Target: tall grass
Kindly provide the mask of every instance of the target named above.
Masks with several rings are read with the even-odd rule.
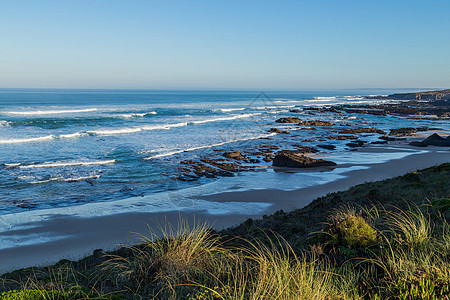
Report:
[[[151,231],[149,236],[142,236],[140,245],[128,247],[124,254],[108,255],[106,261],[93,273],[79,273],[67,265],[60,265],[43,274],[36,273],[22,284],[22,289],[38,297],[29,299],[111,299],[115,294],[117,299],[240,299],[244,300],[269,299],[289,300],[306,299],[320,300],[341,299],[450,299],[450,226],[445,218],[438,214],[430,214],[427,207],[417,207],[407,210],[394,209],[388,210],[380,207],[362,208],[347,207],[336,211],[329,218],[334,221],[325,225],[327,230],[339,229],[344,237],[331,247],[323,247],[322,251],[299,252],[280,236],[272,232],[263,239],[251,241],[240,239],[231,244],[225,237],[216,235],[206,224],[195,223],[191,226],[181,218],[176,227],[168,224],[161,228],[161,235]],[[114,294],[93,287],[104,286],[97,282],[109,282],[114,289]],[[372,236],[377,238],[371,238],[370,244],[363,241]],[[328,239],[335,240],[332,234],[327,234]]]
[[[190,284],[198,279],[205,280],[205,274],[213,273],[219,276],[227,270],[226,260],[231,256],[222,245],[219,238],[212,233],[209,227],[204,224],[195,223],[191,229],[186,220],[180,220],[177,227],[167,223],[160,236],[151,231],[150,236],[141,236],[141,245],[129,247],[132,255],[127,257],[119,256],[109,256],[109,260],[103,264],[103,270],[110,271],[116,284],[132,293],[142,293],[157,292],[154,296],[165,296],[176,297],[178,290],[185,285]]]

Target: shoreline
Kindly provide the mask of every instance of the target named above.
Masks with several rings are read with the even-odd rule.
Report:
[[[191,222],[207,222],[218,230],[237,225],[244,221],[249,217],[258,218],[282,210],[288,211],[306,206],[318,197],[334,192],[345,190],[352,186],[366,182],[387,179],[413,171],[444,163],[449,161],[449,153],[447,147],[428,147],[419,150],[424,150],[399,159],[394,159],[379,163],[368,164],[369,168],[359,169],[344,173],[345,177],[323,184],[303,188],[291,191],[273,190],[232,191],[206,196],[201,196],[196,198],[209,201],[222,202],[273,203],[270,207],[261,213],[253,215],[234,214],[224,215],[214,215],[199,211],[194,212],[134,213],[122,213],[113,215],[85,218],[74,216],[54,215],[45,220],[34,222],[28,227],[24,227],[0,233],[4,237],[20,237],[24,238],[34,236],[65,237],[58,240],[3,249],[0,249],[0,274],[22,268],[34,266],[40,266],[55,263],[62,259],[78,259],[92,254],[93,251],[100,248],[106,251],[116,249],[121,245],[133,243],[138,241],[136,233],[144,234],[148,233],[148,226],[155,228],[164,221],[175,225],[180,216]],[[382,149],[396,147],[406,149],[417,149],[402,143],[393,143],[388,145],[360,148],[359,152],[370,151],[378,152]]]

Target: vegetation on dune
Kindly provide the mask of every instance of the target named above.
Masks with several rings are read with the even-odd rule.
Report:
[[[450,232],[449,217],[450,163],[409,174],[392,179],[356,186],[344,192],[334,193],[318,199],[305,208],[288,213],[280,212],[259,220],[250,219],[239,226],[217,233],[206,226],[197,223],[190,227],[182,220],[177,227],[166,226],[163,236],[151,235],[143,238],[140,245],[123,248],[111,253],[95,252],[93,256],[77,262],[63,261],[54,266],[21,270],[1,276],[0,287],[0,299],[445,299],[450,300]]]

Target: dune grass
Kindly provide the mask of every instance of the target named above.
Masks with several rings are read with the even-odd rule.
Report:
[[[449,213],[447,206],[450,164],[446,164],[383,182],[370,183],[322,198],[303,210],[286,213],[281,212],[258,221],[248,221],[236,228],[217,233],[204,224],[195,223],[190,225],[182,219],[174,226],[166,224],[160,227],[162,234],[151,233],[142,236],[141,242],[137,245],[122,248],[112,253],[95,252],[93,256],[77,262],[63,261],[54,266],[21,270],[0,277],[0,299],[281,299],[450,299],[450,236]],[[315,218],[314,226],[307,229],[299,227],[299,219],[308,225],[308,218]],[[373,195],[378,201],[355,201],[362,195]],[[410,182],[421,182],[423,189],[430,191],[427,196]],[[323,207],[323,203],[334,203],[333,207]],[[398,201],[392,201],[392,197],[397,197]],[[390,195],[390,201],[383,200]]]

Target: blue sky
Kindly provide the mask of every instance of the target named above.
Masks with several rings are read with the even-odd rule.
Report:
[[[83,88],[203,89],[317,89],[382,87],[391,88],[442,88],[450,86],[450,1],[397,0],[357,1],[338,0],[296,1],[194,1],[137,1],[82,1],[31,1],[0,1],[0,87]]]

